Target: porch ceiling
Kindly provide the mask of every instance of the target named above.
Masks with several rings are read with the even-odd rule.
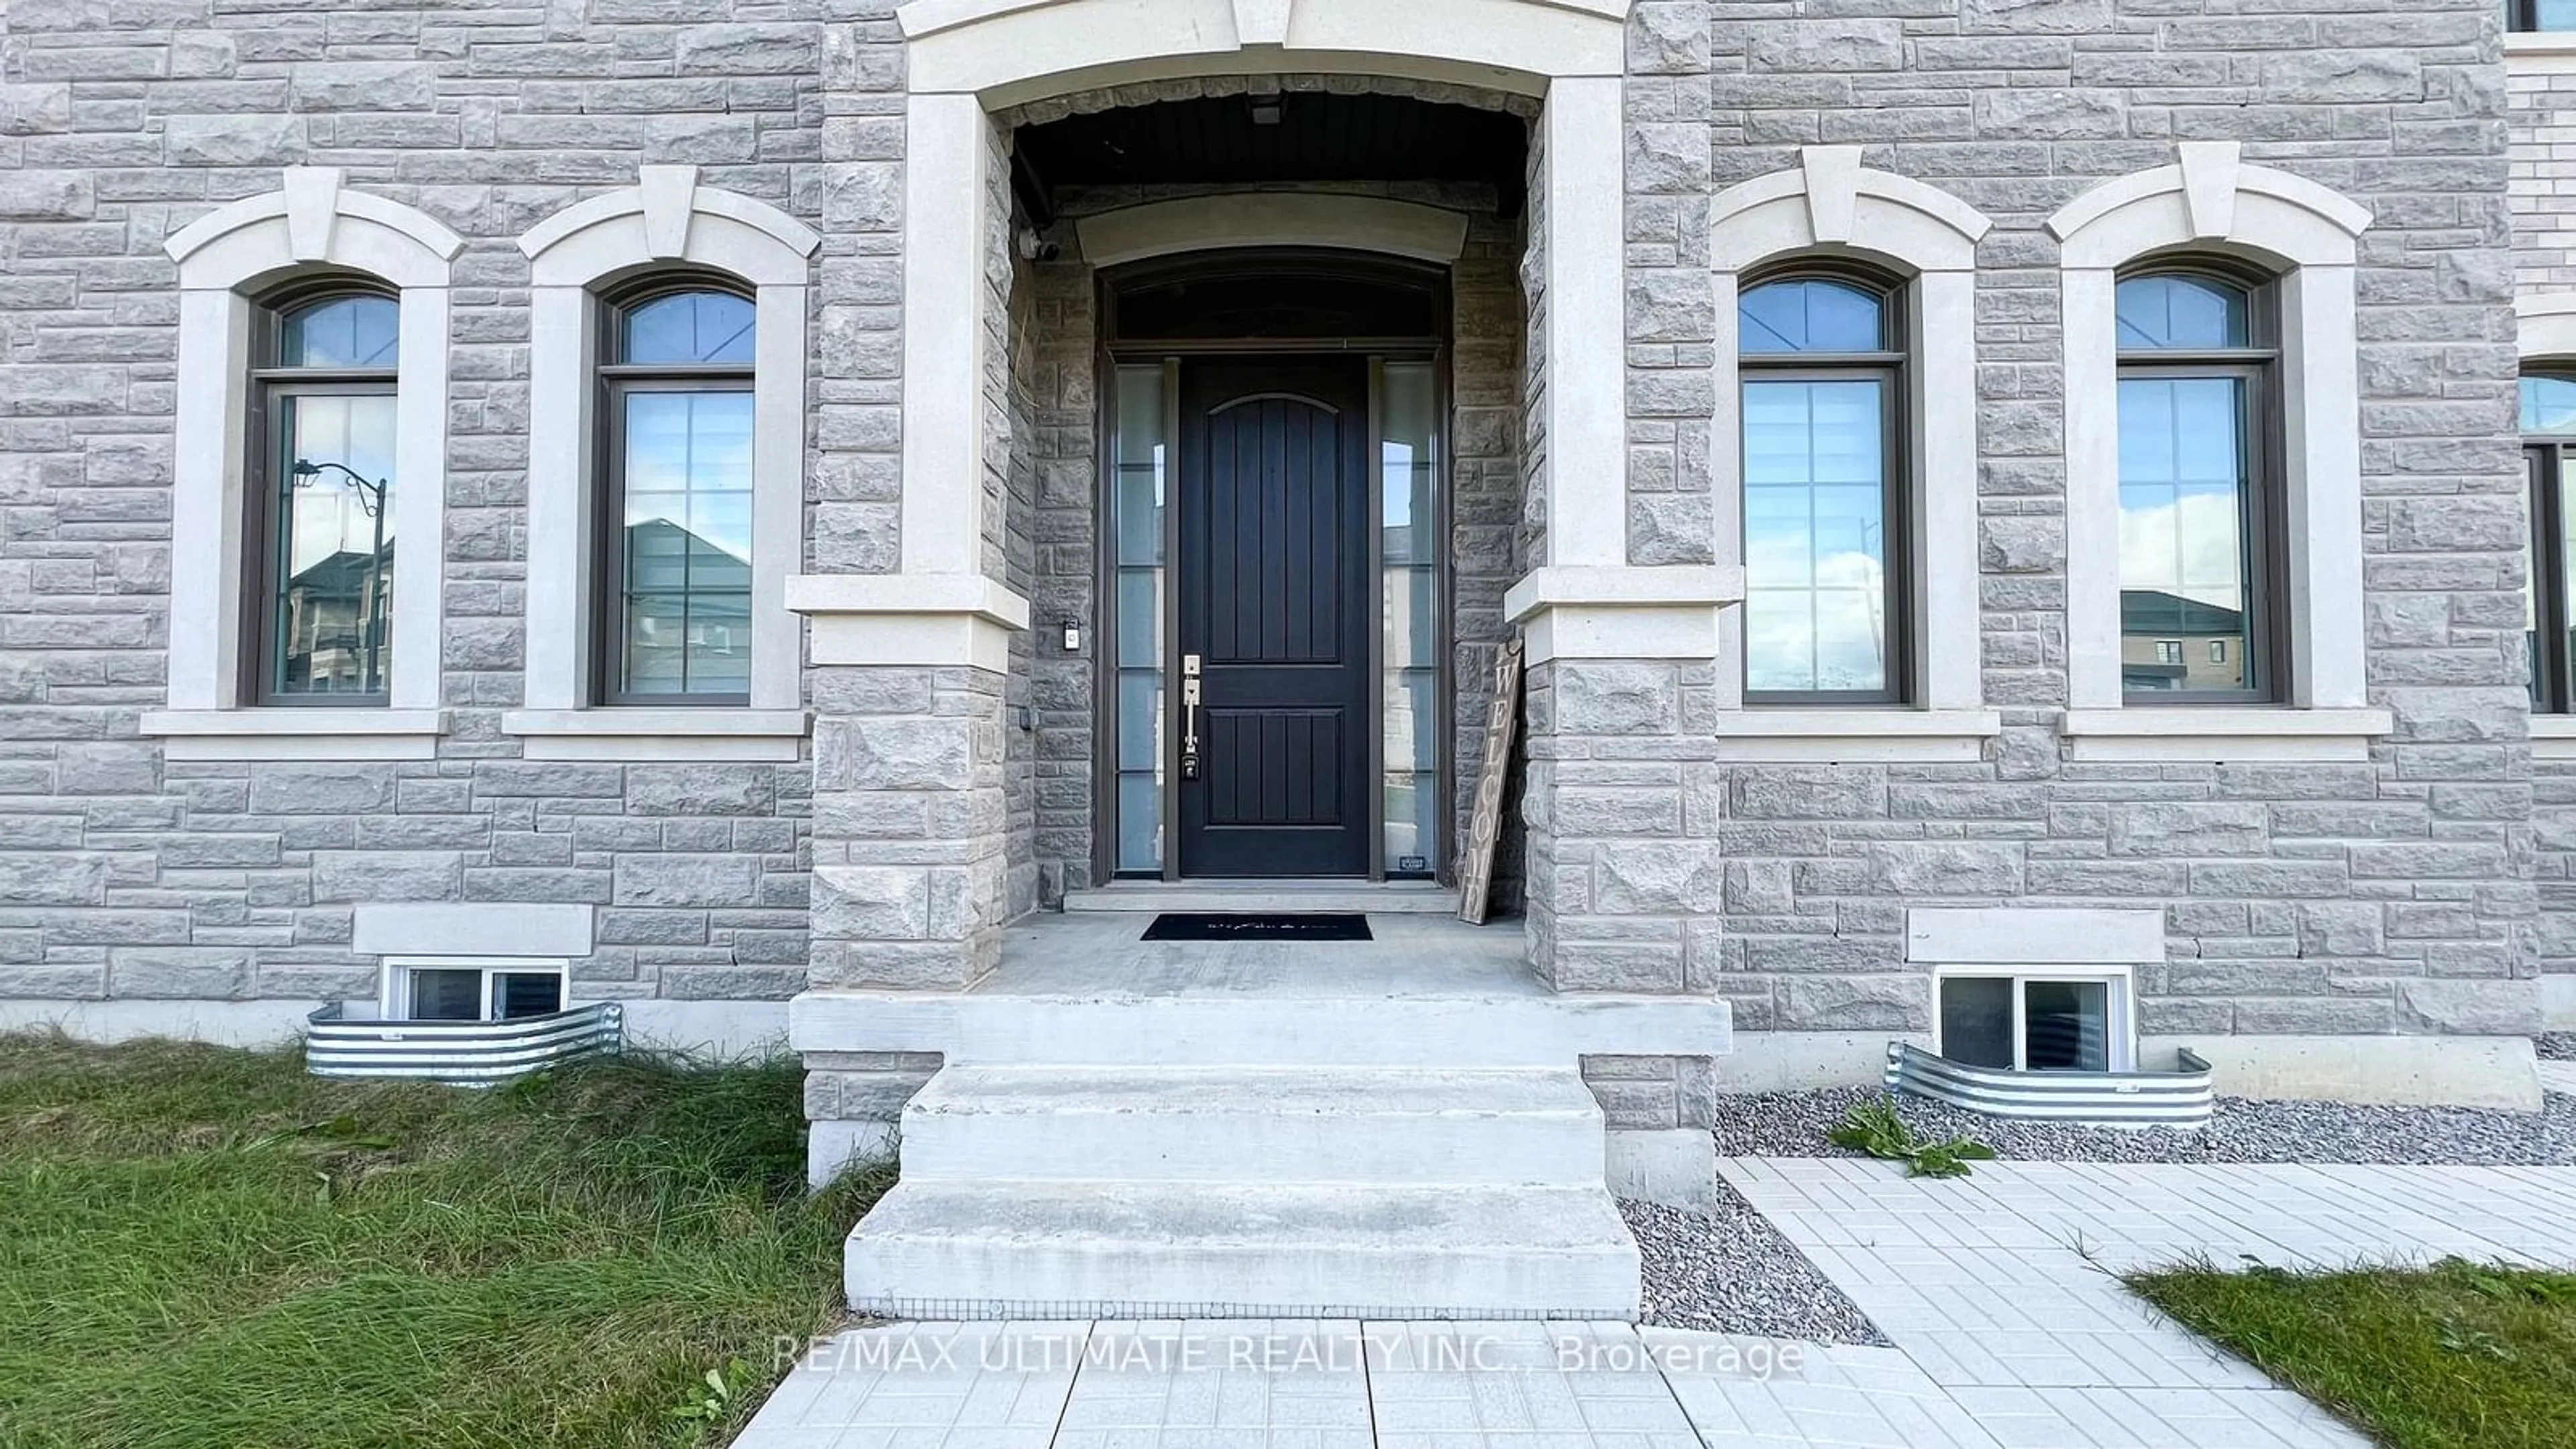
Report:
[[[1389,95],[1292,92],[1263,95],[1230,95],[1116,108],[1018,128],[1015,144],[1015,179],[1032,216],[1042,221],[1055,214],[1055,188],[1068,185],[1217,184],[1440,180],[1482,183],[1495,187],[1500,215],[1517,215],[1524,199],[1528,128],[1520,118],[1496,111]]]

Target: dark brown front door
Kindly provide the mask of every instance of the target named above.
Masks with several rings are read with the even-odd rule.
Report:
[[[1337,358],[1190,361],[1182,366],[1177,585],[1182,697],[1195,659],[1200,697],[1194,713],[1184,706],[1178,849],[1179,873],[1197,877],[1358,876],[1368,872],[1369,642],[1374,619],[1367,554],[1368,374],[1364,360]]]

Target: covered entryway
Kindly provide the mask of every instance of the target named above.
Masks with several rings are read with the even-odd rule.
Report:
[[[917,0],[897,12],[905,33],[900,319],[879,312],[883,237],[837,236],[853,306],[830,318],[900,386],[900,476],[855,462],[829,485],[901,510],[895,572],[804,580],[817,684],[813,987],[795,1003],[817,1172],[900,1137],[904,1177],[848,1240],[849,1296],[868,1311],[1004,1317],[1173,1314],[1625,1317],[1636,1309],[1636,1253],[1610,1194],[1702,1195],[1712,1178],[1701,1058],[1727,1049],[1729,1005],[1630,985],[1684,941],[1621,938],[1614,966],[1560,980],[1554,917],[1574,896],[1514,889],[1522,872],[1566,886],[1589,858],[1547,850],[1557,761],[1545,753],[1549,671],[1712,657],[1721,576],[1631,561],[1623,330],[1623,0]],[[1442,919],[1489,733],[1516,630],[1531,662],[1529,837],[1496,840],[1498,926]],[[1364,914],[1369,940],[1144,940],[1149,910]],[[858,123],[834,132],[855,154],[884,133]],[[862,334],[899,319],[899,360]],[[1498,788],[1493,819],[1523,818]]]

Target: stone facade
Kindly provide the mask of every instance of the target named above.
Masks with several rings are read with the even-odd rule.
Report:
[[[1454,501],[1459,777],[1472,780],[1501,587],[1547,558],[1546,484],[1588,461],[1551,455],[1538,336],[1550,325],[1625,329],[1629,562],[1681,566],[1712,558],[1709,424],[1726,379],[1708,277],[1706,199],[1727,185],[1797,165],[1800,145],[1861,144],[1866,165],[1945,189],[1994,220],[1978,254],[1977,375],[1943,382],[1977,416],[1983,690],[2004,731],[1973,764],[1727,765],[1708,746],[1718,691],[1707,660],[1554,661],[1530,676],[1527,874],[1533,961],[1562,988],[1716,992],[1744,1031],[1924,1032],[1930,981],[1904,961],[1904,910],[1922,904],[2149,905],[2166,911],[2171,959],[2138,979],[2142,1030],[2196,1036],[2524,1034],[2541,1024],[2539,975],[2566,964],[2571,766],[2532,763],[2522,685],[2523,529],[2512,418],[2515,287],[2573,286],[2544,150],[2569,80],[2516,76],[2510,117],[2523,162],[2509,207],[2507,78],[2492,0],[2412,0],[2397,14],[2292,5],[2249,16],[2164,0],[1866,0],[1814,17],[1771,3],[1638,0],[1627,25],[1625,319],[1552,317],[1542,293],[1545,186],[1519,219],[1481,217],[1458,275]],[[906,50],[889,0],[595,0],[588,7],[231,9],[199,1],[13,0],[0,26],[0,997],[58,999],[364,995],[374,965],[346,952],[351,903],[382,899],[586,901],[605,908],[584,988],[597,994],[781,998],[804,986],[959,986],[990,967],[994,926],[1089,878],[1094,655],[1054,649],[1058,621],[1094,622],[1092,283],[1079,261],[1023,261],[1006,226],[985,237],[987,361],[980,569],[1036,604],[1004,670],[812,669],[810,762],[759,766],[528,763],[496,719],[522,698],[528,226],[667,161],[817,227],[805,570],[889,575],[901,565],[904,276]],[[2372,211],[2359,266],[2366,606],[2372,697],[2397,719],[2363,764],[2085,764],[2067,758],[2064,497],[2058,275],[2046,217],[2101,180],[2172,162],[2176,141],[2206,139],[2329,187]],[[352,765],[170,763],[135,727],[164,690],[176,297],[163,239],[220,201],[273,190],[294,164],[341,167],[349,187],[415,205],[456,230],[446,557],[445,737],[433,761]],[[1669,1084],[1639,1121],[1690,1121],[1704,1092],[1686,1067],[1596,1064],[1596,1079]],[[853,1080],[921,1064],[849,1062]]]

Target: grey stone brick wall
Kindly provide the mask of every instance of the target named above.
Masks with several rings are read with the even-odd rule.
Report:
[[[1636,32],[1658,75],[1630,105],[1659,127],[1704,126],[1715,188],[1792,164],[1797,144],[1861,142],[1866,164],[1922,179],[1965,198],[1997,223],[1980,250],[1978,322],[1985,691],[2009,727],[1982,764],[1873,767],[1726,766],[1714,774],[1725,897],[1717,952],[1686,959],[1691,981],[1733,1000],[1739,1029],[1924,1030],[1929,984],[1902,961],[1903,909],[1934,903],[2154,904],[2166,908],[2171,960],[2140,977],[2143,1030],[2192,1033],[2518,1032],[2536,1023],[2533,798],[2522,701],[2520,476],[2514,452],[2504,82],[2493,5],[2423,0],[2394,15],[2286,5],[2247,15],[2133,0],[1958,5],[1846,7],[1830,18],[1790,19],[1769,5],[1712,4],[1703,64],[1697,4],[1643,5]],[[2321,181],[2373,210],[2359,274],[2369,682],[2398,724],[2367,765],[2081,765],[2064,760],[2055,727],[2065,688],[2062,541],[2063,459],[2054,247],[2039,223],[2099,179],[2171,161],[2177,139],[2240,139],[2247,159]],[[1630,231],[1664,243],[1665,189],[1695,190],[1687,144],[1664,129],[1632,148]],[[1632,438],[1648,440],[1636,389],[1666,358],[1632,351]],[[1632,316],[1679,325],[1632,268]],[[1679,383],[1655,378],[1651,395],[1678,408]],[[1639,146],[1674,160],[1635,170]]]
[[[592,996],[783,997],[804,979],[810,767],[529,763],[497,726],[522,696],[527,391],[527,265],[514,242],[532,223],[585,196],[634,183],[640,163],[696,163],[704,180],[825,221],[825,76],[856,67],[851,39],[869,25],[826,27],[824,6],[761,0],[631,0],[565,8],[334,4],[248,9],[201,0],[15,0],[0,12],[0,684],[0,997],[318,998],[373,995],[374,963],[348,953],[352,905],[383,900],[566,901],[600,906],[598,951],[576,971]],[[290,163],[342,167],[349,186],[421,207],[465,236],[452,290],[444,684],[454,730],[434,762],[329,765],[168,763],[135,733],[138,712],[164,702],[177,280],[162,240],[219,203],[275,188]],[[863,372],[845,345],[822,372]]]
[[[2173,959],[2141,980],[2150,1031],[2495,1032],[2528,1028],[2542,945],[2559,941],[2575,778],[2530,764],[2522,700],[2520,475],[2512,439],[2513,285],[2568,282],[2547,192],[2524,185],[2518,257],[2508,199],[2508,100],[2492,0],[2412,0],[2396,13],[2286,2],[2252,15],[2181,0],[1863,0],[1800,16],[1768,0],[1641,0],[1631,24],[1627,319],[1631,557],[1642,564],[1705,557],[1712,364],[1698,202],[1714,188],[1792,164],[1800,143],[1862,142],[1868,164],[1943,186],[1996,220],[1980,254],[1978,407],[1985,687],[2008,731],[1976,765],[1792,768],[1707,763],[1703,669],[1646,661],[1635,678],[1544,667],[1531,678],[1531,924],[1568,985],[1661,982],[1727,994],[1743,1028],[1920,1029],[1929,987],[1900,957],[1904,906],[1956,902],[2149,903],[2166,909]],[[527,270],[512,242],[540,217],[668,160],[811,221],[825,234],[816,283],[809,565],[821,572],[888,572],[899,564],[903,52],[889,0],[602,0],[586,9],[355,8],[243,11],[206,0],[12,0],[0,34],[0,992],[334,994],[364,974],[342,945],[355,899],[578,899],[605,905],[596,975],[633,994],[783,994],[799,980],[809,824],[834,869],[882,872],[909,851],[922,892],[857,874],[816,899],[812,980],[926,983],[978,968],[948,948],[1027,902],[1088,820],[1088,665],[1021,640],[1011,678],[817,670],[817,763],[685,775],[655,767],[529,765],[496,725],[522,689]],[[2062,419],[2051,211],[2100,179],[2163,163],[2194,138],[2222,138],[2371,207],[2360,278],[2370,681],[2400,723],[2366,765],[2077,766],[2063,759]],[[359,767],[164,765],[133,725],[164,691],[174,293],[163,237],[296,161],[344,167],[350,185],[422,207],[467,237],[454,291],[446,687],[457,730],[435,762]],[[1088,285],[1075,268],[1019,267],[996,230],[986,568],[1055,609],[1089,598]],[[1490,584],[1544,558],[1540,353],[1460,336],[1460,638],[1477,643]],[[1482,231],[1460,280],[1461,318],[1501,313],[1504,267],[1537,259]],[[2514,91],[2526,148],[2545,145],[2556,81]],[[1473,691],[1461,678],[1461,768],[1473,765]],[[1468,452],[1469,410],[1509,443]]]

